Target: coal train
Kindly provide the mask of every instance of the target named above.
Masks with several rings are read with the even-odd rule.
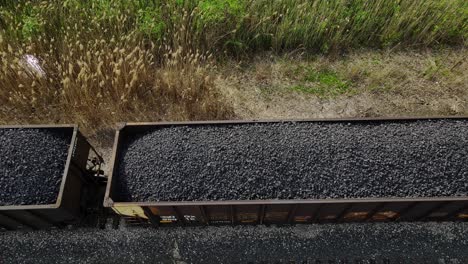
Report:
[[[98,226],[111,219],[117,224],[122,218],[129,224],[159,227],[198,225],[287,225],[317,223],[410,221],[468,221],[468,117],[431,117],[426,118],[270,120],[133,123],[120,124],[116,132],[111,159],[103,172],[103,159],[79,131],[77,125],[46,125],[0,126],[0,229],[5,230],[58,228],[70,225],[89,225]]]

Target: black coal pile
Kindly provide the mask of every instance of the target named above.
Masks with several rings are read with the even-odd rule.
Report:
[[[5,128],[0,130],[0,206],[11,205],[36,205],[51,204],[55,203],[58,196],[60,186],[65,167],[69,145],[71,141],[72,133],[72,129],[35,129]]]
[[[461,196],[468,195],[468,124],[466,120],[439,120],[351,122],[299,122],[188,126],[175,126],[157,129],[146,133],[126,135],[120,155],[118,168],[119,186],[122,201],[165,201],[290,199],[393,197],[416,197]]]
[[[468,223],[380,223],[288,226],[282,227],[269,226],[198,227],[149,229],[131,228],[118,230],[104,229],[83,229],[0,233],[0,260],[4,263],[204,263],[382,263],[468,263]]]

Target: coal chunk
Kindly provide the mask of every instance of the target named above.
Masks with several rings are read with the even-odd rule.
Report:
[[[432,120],[351,122],[299,122],[174,126],[157,128],[145,133],[127,134],[123,139],[117,170],[120,201],[203,201],[226,200],[287,199],[408,197],[468,196],[468,120],[437,119]]]
[[[2,128],[0,134],[0,206],[13,205],[38,205],[51,204],[55,203],[58,197],[61,182],[65,168],[66,161],[73,131],[72,129],[38,128]]]

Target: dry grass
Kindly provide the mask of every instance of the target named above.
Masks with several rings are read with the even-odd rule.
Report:
[[[146,39],[135,28],[122,34],[121,26],[126,24],[127,17],[118,15],[110,25],[106,18],[95,17],[92,13],[75,14],[72,23],[64,22],[65,29],[58,39],[53,38],[45,31],[39,34],[38,39],[19,41],[13,38],[8,38],[4,30],[0,32],[0,123],[78,123],[87,134],[93,134],[102,129],[124,121],[222,119],[231,117],[232,111],[223,101],[213,82],[215,78],[210,70],[213,64],[209,54],[190,49],[184,42],[184,37],[190,28],[175,28],[172,44],[159,46]],[[37,72],[28,65],[26,58],[31,55],[36,56],[43,71]],[[53,11],[57,4],[44,2],[43,9]],[[16,31],[21,32],[20,22]]]
[[[417,52],[413,51],[392,53],[370,51],[354,53],[344,57],[336,58],[325,56],[319,56],[310,59],[285,57],[260,56],[248,62],[227,64],[216,84],[225,92],[227,97],[232,98],[236,115],[241,118],[296,118],[405,116],[454,115],[468,115],[468,61],[464,58],[468,57],[468,51],[464,49],[449,49],[451,50]],[[324,71],[332,73],[348,84],[347,90],[339,94],[328,93],[312,89],[303,91],[290,89],[299,85],[314,87],[314,85],[325,85],[315,82],[308,82],[305,77],[312,72]],[[329,85],[328,79],[324,84]]]
[[[201,65],[193,61],[185,62],[177,62],[172,59],[157,68],[150,62],[151,52],[141,49],[140,43],[130,43],[123,47],[113,47],[114,51],[107,52],[109,45],[102,47],[98,44],[87,47],[87,52],[79,52],[81,43],[76,42],[68,45],[66,54],[58,60],[49,60],[44,66],[46,74],[42,76],[28,70],[20,58],[24,55],[20,49],[12,54],[2,55],[2,66],[4,70],[0,74],[0,103],[0,121],[12,123],[36,123],[47,122],[62,123],[66,122],[77,123],[90,132],[96,128],[108,126],[120,121],[165,120],[219,119],[230,117],[230,110],[223,102],[213,82],[214,78],[208,69],[210,64]],[[91,53],[100,53],[97,57]]]

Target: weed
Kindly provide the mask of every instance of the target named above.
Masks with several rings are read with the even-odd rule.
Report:
[[[162,17],[159,10],[148,8],[139,9],[137,19],[138,26],[138,30],[152,39],[156,41],[160,41],[163,37],[165,28],[165,24],[162,20]]]
[[[334,71],[330,69],[324,69],[318,70],[314,68],[308,68],[300,67],[296,69],[296,73],[300,75],[300,69],[305,70],[305,73],[300,83],[289,88],[292,90],[316,95],[320,97],[334,97],[339,95],[344,94],[350,91],[351,81],[344,80]]]
[[[228,20],[233,20],[240,21],[243,16],[243,12],[245,12],[245,1],[239,0],[203,0],[198,3],[198,7],[200,11],[200,16],[199,18],[200,22],[207,25],[219,23],[224,23]]]
[[[348,92],[349,88],[347,85],[334,86],[330,86],[318,84],[318,85],[309,86],[303,85],[296,85],[291,87],[291,90],[302,92],[310,94],[316,95],[322,98],[329,97],[334,97]]]

